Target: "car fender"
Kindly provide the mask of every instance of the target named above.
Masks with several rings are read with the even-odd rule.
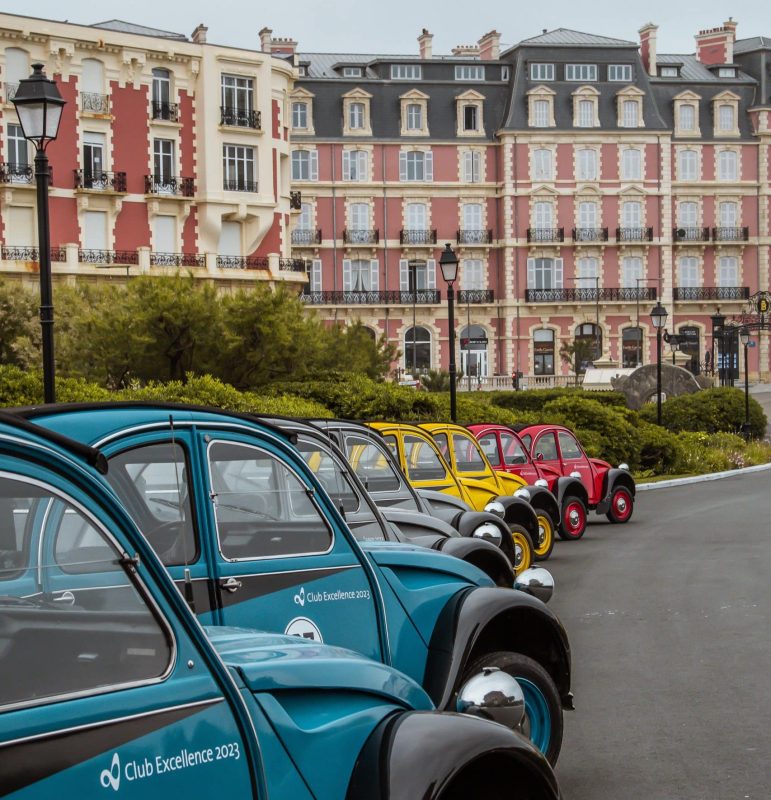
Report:
[[[636,492],[636,487],[635,482],[632,476],[627,470],[618,468],[611,468],[606,473],[603,480],[603,488],[602,499],[597,508],[597,514],[606,514],[610,507],[610,501],[613,490],[619,485],[626,486],[634,499]]]
[[[529,485],[526,488],[530,495],[530,504],[534,509],[546,511],[551,518],[553,523],[556,524],[560,521],[560,506],[554,494],[547,488],[541,486]]]
[[[557,484],[557,500],[561,509],[563,502],[566,497],[571,496],[579,497],[588,508],[589,502],[588,492],[579,478],[565,476],[558,479]]]
[[[470,797],[483,790],[494,791],[497,797],[521,789],[529,796],[542,800],[558,800],[561,796],[555,776],[543,755],[522,736],[502,725],[480,718],[464,715],[417,712],[405,712],[392,715],[380,723],[371,734],[360,752],[349,784],[346,800],[439,800],[449,788],[466,790],[463,794]]]
[[[476,587],[459,591],[446,604],[438,618],[431,638],[424,677],[422,684],[438,708],[452,710],[467,666],[485,653],[506,650],[529,656],[541,664],[554,680],[565,708],[572,708],[570,647],[566,631],[557,616],[543,602],[528,594],[496,588]]]

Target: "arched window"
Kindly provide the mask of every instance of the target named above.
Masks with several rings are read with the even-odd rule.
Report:
[[[431,367],[431,333],[425,328],[418,326],[408,328],[405,333],[404,344],[404,360],[406,370],[411,371],[415,374],[429,370]]]
[[[696,116],[695,107],[693,104],[687,103],[679,106],[679,126],[682,131],[693,131],[696,127]]]
[[[738,179],[738,157],[736,152],[725,150],[718,153],[718,180],[725,181],[733,181]]]
[[[532,158],[532,180],[553,180],[553,151],[550,149],[540,148],[533,150]]]
[[[625,328],[622,332],[622,368],[634,368],[642,364],[642,329],[638,327]]]
[[[460,343],[461,367],[462,373],[470,379],[486,377],[488,373],[488,342],[486,330],[481,326],[472,324],[461,329],[459,337]]]
[[[578,368],[578,373],[581,374],[598,359],[600,358],[602,351],[602,329],[593,323],[584,323],[578,325],[575,330],[575,344],[584,343],[577,351],[576,357]]]
[[[533,335],[534,355],[534,375],[554,375],[555,358],[554,347],[554,331],[549,329],[539,329],[534,331]]]
[[[696,150],[690,149],[684,149],[679,151],[678,156],[678,180],[698,180],[698,154]]]

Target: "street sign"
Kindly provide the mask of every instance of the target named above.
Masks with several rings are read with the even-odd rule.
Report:
[[[750,340],[747,345],[748,347],[752,348],[756,347],[756,343],[754,340]]]

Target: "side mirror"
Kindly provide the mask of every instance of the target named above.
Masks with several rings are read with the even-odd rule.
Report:
[[[537,461],[542,461],[544,460],[544,456],[542,452],[538,452],[535,457]]]

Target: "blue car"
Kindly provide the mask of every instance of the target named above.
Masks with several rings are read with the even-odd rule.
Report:
[[[344,649],[296,637],[225,626],[203,629],[153,551],[98,473],[108,469],[103,455],[96,450],[0,412],[0,796],[23,800],[62,798],[121,798],[206,800],[223,792],[240,800],[362,800],[417,797],[444,800],[474,796],[482,786],[486,797],[557,800],[560,791],[544,757],[523,737],[486,717],[522,713],[522,702],[499,676],[465,696],[479,717],[436,712],[423,688],[391,667]]]
[[[526,715],[519,727],[554,765],[562,744],[563,708],[572,708],[570,652],[567,635],[557,616],[543,603],[525,593],[495,586],[492,580],[471,563],[414,545],[374,539],[358,542],[335,505],[293,443],[295,434],[256,418],[184,406],[132,403],[34,408],[18,412],[25,418],[98,449],[109,462],[107,480],[171,574],[204,625],[245,626],[348,648],[404,672],[425,689],[438,709],[453,711],[463,708],[463,686],[495,669],[515,677],[524,695]]]

